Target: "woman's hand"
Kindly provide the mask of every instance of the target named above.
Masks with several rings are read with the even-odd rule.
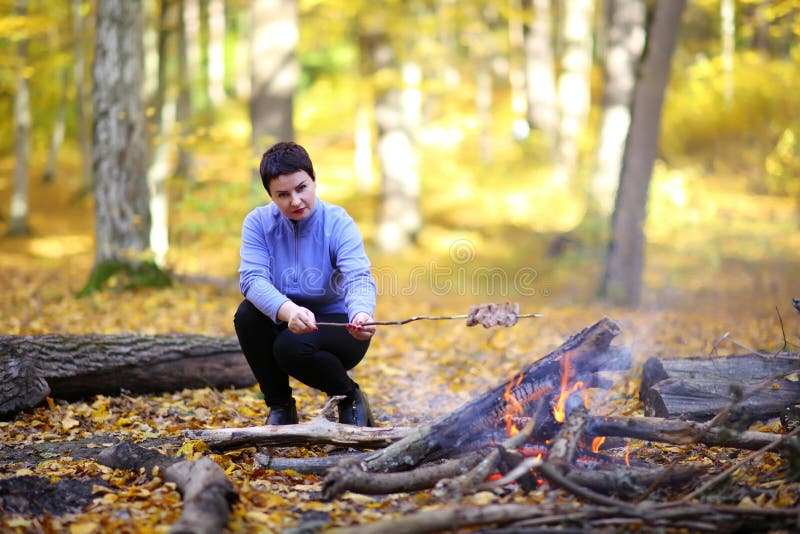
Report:
[[[295,334],[299,334],[306,333],[318,330],[314,314],[306,308],[297,305],[290,301],[286,301],[278,310],[278,319],[286,321],[288,329]]]
[[[360,340],[368,340],[376,333],[376,325],[370,325],[364,326],[363,323],[373,322],[373,318],[365,312],[358,312],[348,326],[348,330],[353,337]]]

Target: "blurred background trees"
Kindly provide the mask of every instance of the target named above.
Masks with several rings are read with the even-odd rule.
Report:
[[[669,21],[667,31],[677,38],[674,55],[667,59],[662,99],[648,117],[649,155],[628,136],[638,83],[645,79],[641,61],[648,58],[653,19],[669,0],[392,0],[378,3],[357,0],[144,0],[129,7],[120,29],[140,40],[143,71],[139,88],[142,117],[116,116],[117,126],[144,120],[140,162],[146,170],[111,202],[121,208],[147,203],[147,213],[134,211],[138,231],[147,232],[142,248],[119,237],[111,240],[130,260],[184,268],[173,247],[190,252],[201,235],[223,236],[233,264],[240,219],[249,207],[266,200],[254,173],[261,152],[276,139],[294,138],[308,147],[320,170],[320,195],[344,204],[355,214],[373,252],[393,258],[411,249],[432,250],[466,237],[492,261],[495,248],[512,265],[539,265],[547,253],[559,256],[570,250],[585,251],[599,293],[619,303],[637,304],[646,247],[648,201],[651,220],[688,191],[721,182],[741,185],[752,193],[797,198],[800,194],[800,97],[794,89],[800,80],[800,0],[696,0]],[[91,67],[111,36],[102,33],[101,3],[88,0],[0,0],[0,155],[13,157],[14,180],[3,183],[0,219],[7,234],[47,231],[26,221],[27,201],[31,188],[64,187],[68,171],[101,209],[103,183],[121,184],[119,154],[98,145],[98,95],[108,81]],[[613,212],[621,177],[643,185],[633,202],[638,214],[625,224]],[[536,234],[549,244],[541,248],[500,247],[489,242]],[[635,246],[611,264],[620,242]],[[626,281],[609,290],[609,269]],[[98,245],[105,224],[97,214],[94,229]],[[139,9],[142,29],[133,23]],[[220,204],[238,206],[223,212]],[[636,157],[650,162],[632,165]]]

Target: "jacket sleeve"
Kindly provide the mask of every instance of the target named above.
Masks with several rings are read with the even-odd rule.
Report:
[[[355,223],[349,215],[344,214],[337,222],[334,241],[335,249],[335,265],[342,277],[341,289],[344,293],[344,301],[348,320],[352,320],[358,312],[365,312],[374,317],[376,302],[376,286],[370,270],[370,262],[365,251],[362,237]]]
[[[262,312],[275,322],[277,322],[277,312],[281,305],[290,299],[280,292],[273,284],[273,277],[270,250],[266,237],[263,225],[259,219],[259,213],[254,210],[248,214],[243,223],[242,230],[242,242],[240,250],[239,281],[241,294]]]

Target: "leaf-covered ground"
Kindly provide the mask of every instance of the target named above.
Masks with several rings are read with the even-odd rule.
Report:
[[[800,316],[791,308],[791,297],[800,295],[795,214],[790,203],[720,189],[671,212],[665,203],[654,202],[650,214],[663,222],[648,228],[649,242],[645,302],[638,311],[611,308],[590,298],[600,270],[602,245],[591,240],[591,230],[567,243],[563,254],[547,257],[548,236],[503,223],[480,229],[428,231],[423,241],[428,248],[397,258],[375,257],[376,270],[384,274],[377,318],[400,319],[416,315],[465,313],[469,304],[510,299],[519,302],[523,312],[541,312],[542,319],[524,319],[512,329],[466,328],[462,321],[423,321],[380,329],[364,362],[353,373],[368,395],[380,425],[418,425],[456,408],[475,393],[510,378],[514,372],[560,345],[569,335],[607,315],[623,324],[620,342],[632,346],[636,364],[607,395],[593,399],[593,410],[621,415],[642,414],[636,396],[638,366],[649,356],[703,355],[750,350],[796,350],[800,342]],[[223,211],[220,189],[200,188],[183,198],[184,212],[176,214],[173,265],[184,273],[211,275],[224,284],[176,282],[170,289],[125,291],[116,287],[80,300],[73,297],[87,279],[92,259],[91,204],[68,187],[46,191],[38,183],[34,189],[31,238],[0,239],[0,334],[147,332],[187,332],[225,336],[233,335],[232,315],[240,299],[235,280],[238,223],[245,208],[240,205]],[[182,430],[262,424],[267,411],[256,387],[236,390],[192,390],[156,395],[99,396],[79,402],[54,401],[0,424],[2,450],[33,447],[44,442],[78,443],[87,438],[139,440],[181,436]],[[205,451],[199,443],[181,441],[182,446],[162,446],[163,452],[193,458],[206,453],[224,468],[239,494],[229,529],[235,532],[279,532],[302,526],[349,526],[455,504],[438,502],[430,492],[381,496],[349,494],[333,502],[321,502],[319,477],[262,469],[254,460],[255,449],[246,448],[221,454]],[[0,463],[0,480],[17,475],[42,475],[52,480],[92,477],[107,484],[97,484],[95,497],[82,512],[57,516],[2,513],[0,530],[11,532],[165,532],[180,514],[180,497],[174,487],[138,473],[108,469],[89,459],[69,456],[65,454]],[[779,455],[766,454],[704,497],[707,501],[761,507],[797,507],[800,487]],[[698,462],[715,472],[743,456],[743,452],[696,446],[681,447],[630,441],[631,456],[653,463]],[[467,285],[485,265],[501,265],[505,273],[523,273],[526,266],[536,266],[536,277],[525,296],[493,293],[485,284],[473,289]],[[484,492],[464,497],[461,504],[575,502],[574,498],[546,486],[529,493],[516,491],[502,497]],[[312,418],[326,401],[320,393],[295,383],[301,420]],[[273,449],[274,454],[295,456],[327,454],[323,447]],[[776,420],[757,422],[754,429],[781,430]],[[649,498],[668,500],[682,496],[656,492]],[[460,251],[479,257],[468,264]],[[621,448],[607,453],[622,456]]]

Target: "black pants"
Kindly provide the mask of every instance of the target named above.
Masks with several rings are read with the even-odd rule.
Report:
[[[357,340],[343,327],[320,327],[318,331],[302,334],[295,334],[288,330],[285,323],[277,325],[245,298],[234,315],[234,326],[241,348],[260,386],[268,406],[287,403],[293,394],[288,382],[290,376],[307,385],[325,392],[330,396],[351,394],[355,389],[355,384],[346,373],[362,360],[371,340]],[[317,321],[332,322],[347,322],[348,318],[343,314],[316,315]]]

